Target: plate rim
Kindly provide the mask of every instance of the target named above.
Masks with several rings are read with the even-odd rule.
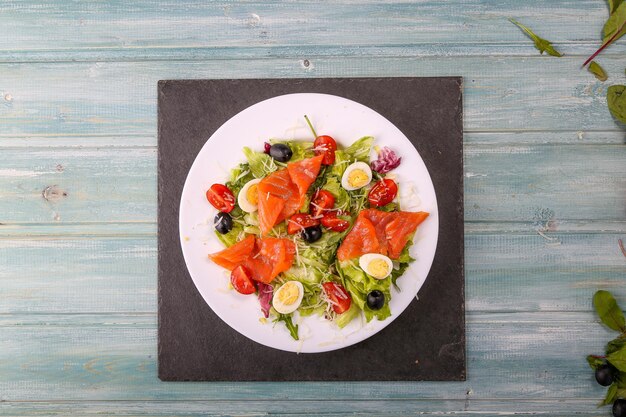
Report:
[[[179,200],[178,232],[181,250],[187,271],[196,289],[200,294],[203,300],[219,318],[233,330],[250,340],[270,348],[292,353],[319,353],[330,352],[343,349],[366,340],[386,328],[408,308],[428,278],[437,252],[440,228],[439,210],[436,191],[429,169],[417,148],[399,128],[382,114],[366,105],[345,97],[333,94],[312,92],[298,92],[277,95],[254,103],[231,116],[208,137],[196,155],[187,173]],[[225,318],[217,311],[198,286],[189,265],[188,255],[185,249],[185,239],[182,226],[184,197],[186,193],[190,176],[198,158],[212,138],[217,135],[244,112],[252,111],[255,107],[260,106],[269,102],[295,96],[319,96],[334,100],[338,99],[351,105],[355,105],[375,114],[399,132],[404,140],[412,147],[424,168],[428,177],[428,182],[432,190],[433,202],[436,216],[428,216],[436,221],[434,235],[429,237],[432,241],[433,250],[432,257],[422,264],[427,265],[425,276],[413,295],[399,313],[394,314],[382,321],[374,320],[381,324],[379,328],[366,334],[362,337],[355,338],[346,343],[342,343],[337,346],[320,347],[313,350],[302,350],[286,348],[270,344],[251,336],[240,330]],[[365,333],[363,328],[356,331]],[[272,333],[268,328],[268,333]],[[411,269],[410,265],[407,272]]]

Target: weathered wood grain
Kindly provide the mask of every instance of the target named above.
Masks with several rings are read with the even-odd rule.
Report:
[[[365,53],[374,56],[403,53],[422,55],[469,54],[481,55],[509,53],[537,54],[530,41],[506,19],[513,16],[533,28],[539,35],[551,40],[566,54],[589,54],[599,45],[602,26],[608,15],[608,9],[602,1],[586,0],[551,2],[546,0],[485,2],[479,0],[429,1],[334,1],[331,7],[322,7],[314,1],[162,2],[151,0],[97,2],[65,1],[61,2],[17,1],[4,2],[0,15],[3,22],[3,35],[0,39],[0,60],[118,59],[173,58],[200,56],[213,59],[232,55],[280,56],[319,55],[312,46],[322,53],[344,50],[344,55]],[[624,53],[624,45],[616,44],[608,53]]]
[[[4,260],[0,273],[0,314],[42,314],[135,313],[154,314],[156,310],[156,266],[157,260],[156,237],[92,236],[87,234],[81,237],[58,236],[50,238],[12,238],[0,239],[0,259]],[[545,232],[545,238],[537,234],[466,234],[466,306],[468,311],[492,312],[541,311],[590,311],[592,293],[599,288],[610,289],[626,306],[626,288],[623,284],[626,271],[626,260],[619,250],[617,242],[618,237],[626,238],[626,234],[572,233],[556,232]]]
[[[527,230],[553,230],[562,222],[587,219],[622,222],[626,221],[623,204],[626,193],[626,147],[617,144],[591,145],[584,144],[552,145],[522,144],[474,145],[470,142],[465,148],[465,213],[467,221],[518,221],[527,223]],[[74,147],[57,149],[33,148],[26,153],[20,147],[4,149],[0,155],[0,222],[5,224],[41,222],[154,222],[156,217],[156,149],[151,147],[128,148],[124,147],[79,149]],[[516,134],[500,133],[500,140],[513,142]],[[567,139],[572,133],[565,133]]]
[[[535,131],[527,130],[507,130],[487,132],[473,131],[465,131],[464,136],[464,145],[471,145],[561,145],[572,144],[583,145],[626,144],[626,132],[619,130],[610,131],[594,130],[583,131],[565,130]],[[23,149],[52,148],[76,148],[83,149],[111,147],[115,148],[126,147],[136,148],[141,147],[154,147],[158,144],[156,136],[134,135],[120,135],[116,136],[98,135],[51,135],[47,134],[28,136],[8,136],[0,133],[0,149],[15,148]]]
[[[93,317],[74,316],[73,321],[58,325],[10,325],[0,327],[3,336],[0,341],[0,394],[3,401],[94,401],[103,400],[216,401],[224,403],[224,414],[242,412],[240,408],[228,409],[228,405],[244,400],[249,412],[316,412],[314,402],[329,399],[337,402],[321,409],[327,412],[346,412],[359,401],[395,402],[394,411],[406,410],[411,401],[436,399],[466,401],[480,412],[481,405],[495,411],[523,410],[512,404],[519,399],[529,400],[575,398],[585,401],[576,403],[570,409],[592,412],[604,389],[596,384],[584,358],[586,354],[600,351],[612,334],[597,323],[591,312],[581,313],[479,314],[468,314],[468,381],[456,383],[403,382],[383,383],[161,383],[156,377],[156,328],[153,317],[136,317],[136,323],[109,325],[107,316],[101,318],[101,323],[94,323]],[[481,401],[511,399],[511,407],[507,409],[493,408]],[[289,402],[302,403],[297,410],[288,410]],[[448,410],[445,401],[432,409]],[[356,407],[355,411],[365,412],[377,410]],[[345,409],[339,403],[343,401],[348,402]],[[454,401],[455,407],[465,406]]]
[[[92,222],[115,221],[123,222],[142,221],[154,221],[156,217],[156,148],[134,148],[101,149],[93,148],[86,150],[77,149],[31,150],[16,149],[4,150],[0,155],[0,223],[22,222],[68,222],[87,221]]]
[[[601,0],[543,0],[486,2],[481,0],[421,1],[343,0],[328,6],[313,1],[245,0],[230,2],[137,0],[108,2],[6,0],[0,8],[0,292],[0,415],[292,415],[349,416],[459,415],[497,416],[518,414],[556,416],[608,415],[607,409],[594,408],[604,389],[596,385],[584,361],[585,354],[599,351],[611,334],[600,326],[591,312],[590,297],[597,288],[609,288],[626,306],[625,260],[617,247],[617,238],[626,239],[625,131],[609,116],[604,97],[609,83],[623,83],[625,42],[617,42],[599,60],[612,78],[603,85],[579,66],[597,46],[608,8]],[[156,377],[156,80],[168,78],[383,76],[465,76],[466,235],[468,350],[468,381],[463,383],[217,383],[160,383]],[[562,59],[540,56],[527,38],[506,19],[515,16],[566,54]]]
[[[522,415],[555,417],[570,416],[608,416],[608,407],[597,408],[593,399],[544,400],[494,400],[484,401],[462,400],[405,400],[401,401],[360,399],[356,401],[345,400],[303,401],[293,400],[282,403],[272,399],[270,393],[266,399],[250,401],[108,401],[70,402],[66,401],[52,402],[8,402],[0,403],[0,411],[12,416],[71,415],[89,416],[106,414],[112,416],[196,416],[244,416],[248,417],[263,416],[299,417],[305,415],[311,417],[361,417],[374,415],[380,417],[403,417],[415,415],[458,416],[479,415],[483,417],[497,417]]]
[[[401,58],[307,57],[268,59],[261,58],[228,60],[125,62],[0,64],[0,93],[1,103],[0,120],[4,136],[28,136],[45,134],[82,135],[131,135],[154,136],[156,132],[156,84],[159,79],[181,78],[328,77],[403,76],[431,76],[460,75],[464,77],[464,128],[469,131],[518,130],[615,130],[620,129],[607,110],[605,95],[609,83],[601,83],[586,71],[580,69],[580,58],[571,57],[555,58],[536,55],[531,57],[434,57],[427,59],[416,57]],[[624,74],[624,59],[606,56],[601,63],[610,74]]]

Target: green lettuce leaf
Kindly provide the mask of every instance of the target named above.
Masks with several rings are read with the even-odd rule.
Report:
[[[350,309],[341,314],[337,315],[335,322],[339,328],[343,328],[347,325],[354,319],[360,315],[361,310],[355,303],[351,303]]]
[[[240,234],[243,238],[244,231],[244,227],[239,223],[233,222],[233,227],[228,233],[224,234],[218,233],[220,232],[215,231],[215,233],[218,238],[226,247],[230,247],[239,241]]]
[[[248,163],[244,163],[231,170],[229,181],[225,185],[234,193],[236,198],[238,193],[246,183],[254,179],[250,167]]]
[[[352,296],[352,301],[363,311],[368,322],[375,318],[382,321],[391,315],[389,304],[391,297],[390,291],[391,283],[390,279],[379,280],[372,277],[365,273],[358,265],[356,259],[343,262],[337,262],[336,267],[344,283],[345,288],[349,291]],[[379,310],[371,310],[367,305],[366,299],[368,294],[374,290],[380,290],[385,296],[385,305]]]
[[[304,159],[313,157],[315,155],[312,149],[313,147],[313,142],[295,141],[289,141],[277,139],[271,139],[268,141],[272,144],[280,143],[289,146],[293,153],[293,154],[289,162],[295,162]]]
[[[337,177],[333,175],[329,175],[322,189],[329,191],[335,198],[335,203],[334,207],[346,211],[350,211],[350,196],[346,190],[342,187],[340,181]]]
[[[247,147],[244,147],[243,150],[245,156],[248,162],[252,175],[256,178],[262,178],[277,170],[278,168],[273,158],[272,159],[269,155],[262,152],[257,152]]]
[[[345,154],[347,155],[350,162],[354,162],[354,160],[364,162],[369,164],[370,160],[370,154],[372,146],[374,141],[374,137],[370,136],[366,136],[361,138],[345,149],[344,150]]]
[[[335,150],[335,161],[331,169],[331,174],[339,178],[341,178],[344,172],[351,162],[350,157],[345,151],[341,150]]]

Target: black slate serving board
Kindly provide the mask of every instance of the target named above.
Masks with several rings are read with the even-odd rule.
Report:
[[[463,189],[462,80],[458,77],[428,78],[273,79],[159,81],[158,86],[158,373],[160,380],[173,381],[312,381],[429,380],[465,380],[464,258]],[[437,196],[440,222],[439,237],[434,263],[419,295],[394,322],[377,334],[355,345],[336,351],[313,354],[290,353],[266,347],[250,340],[230,328],[207,305],[195,287],[187,271],[181,250],[178,227],[179,202],[186,175],[201,147],[217,128],[237,113],[255,103],[279,95],[304,92],[325,93],[341,96],[363,104],[380,113],[398,127],[412,142],[424,160],[432,178]]]

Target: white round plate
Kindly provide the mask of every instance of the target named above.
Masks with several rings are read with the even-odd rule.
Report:
[[[439,222],[435,191],[425,164],[416,150],[403,133],[384,117],[366,106],[341,97],[323,94],[289,94],[262,101],[242,111],[223,124],[207,141],[196,158],[187,176],[181,199],[179,224],[182,250],[187,267],[196,286],[206,302],[219,317],[235,330],[258,343],[281,350],[306,353],[336,350],[359,342],[377,333],[398,317],[415,297],[426,278],[432,264],[437,243]],[[426,211],[431,214],[418,228],[410,253],[416,260],[398,280],[400,292],[392,288],[391,316],[383,321],[373,320],[369,323],[356,319],[343,329],[320,317],[296,318],[299,328],[300,341],[293,340],[283,323],[262,322],[260,308],[256,295],[245,296],[228,289],[229,272],[211,262],[206,255],[224,249],[214,233],[212,222],[217,212],[206,200],[205,191],[214,183],[223,183],[227,181],[230,169],[245,161],[242,148],[247,146],[260,151],[269,137],[313,141],[313,137],[304,119],[305,113],[310,119],[319,135],[331,135],[342,148],[365,136],[374,136],[376,145],[390,147],[402,157],[402,164],[392,172],[397,175],[402,209],[408,211]]]

